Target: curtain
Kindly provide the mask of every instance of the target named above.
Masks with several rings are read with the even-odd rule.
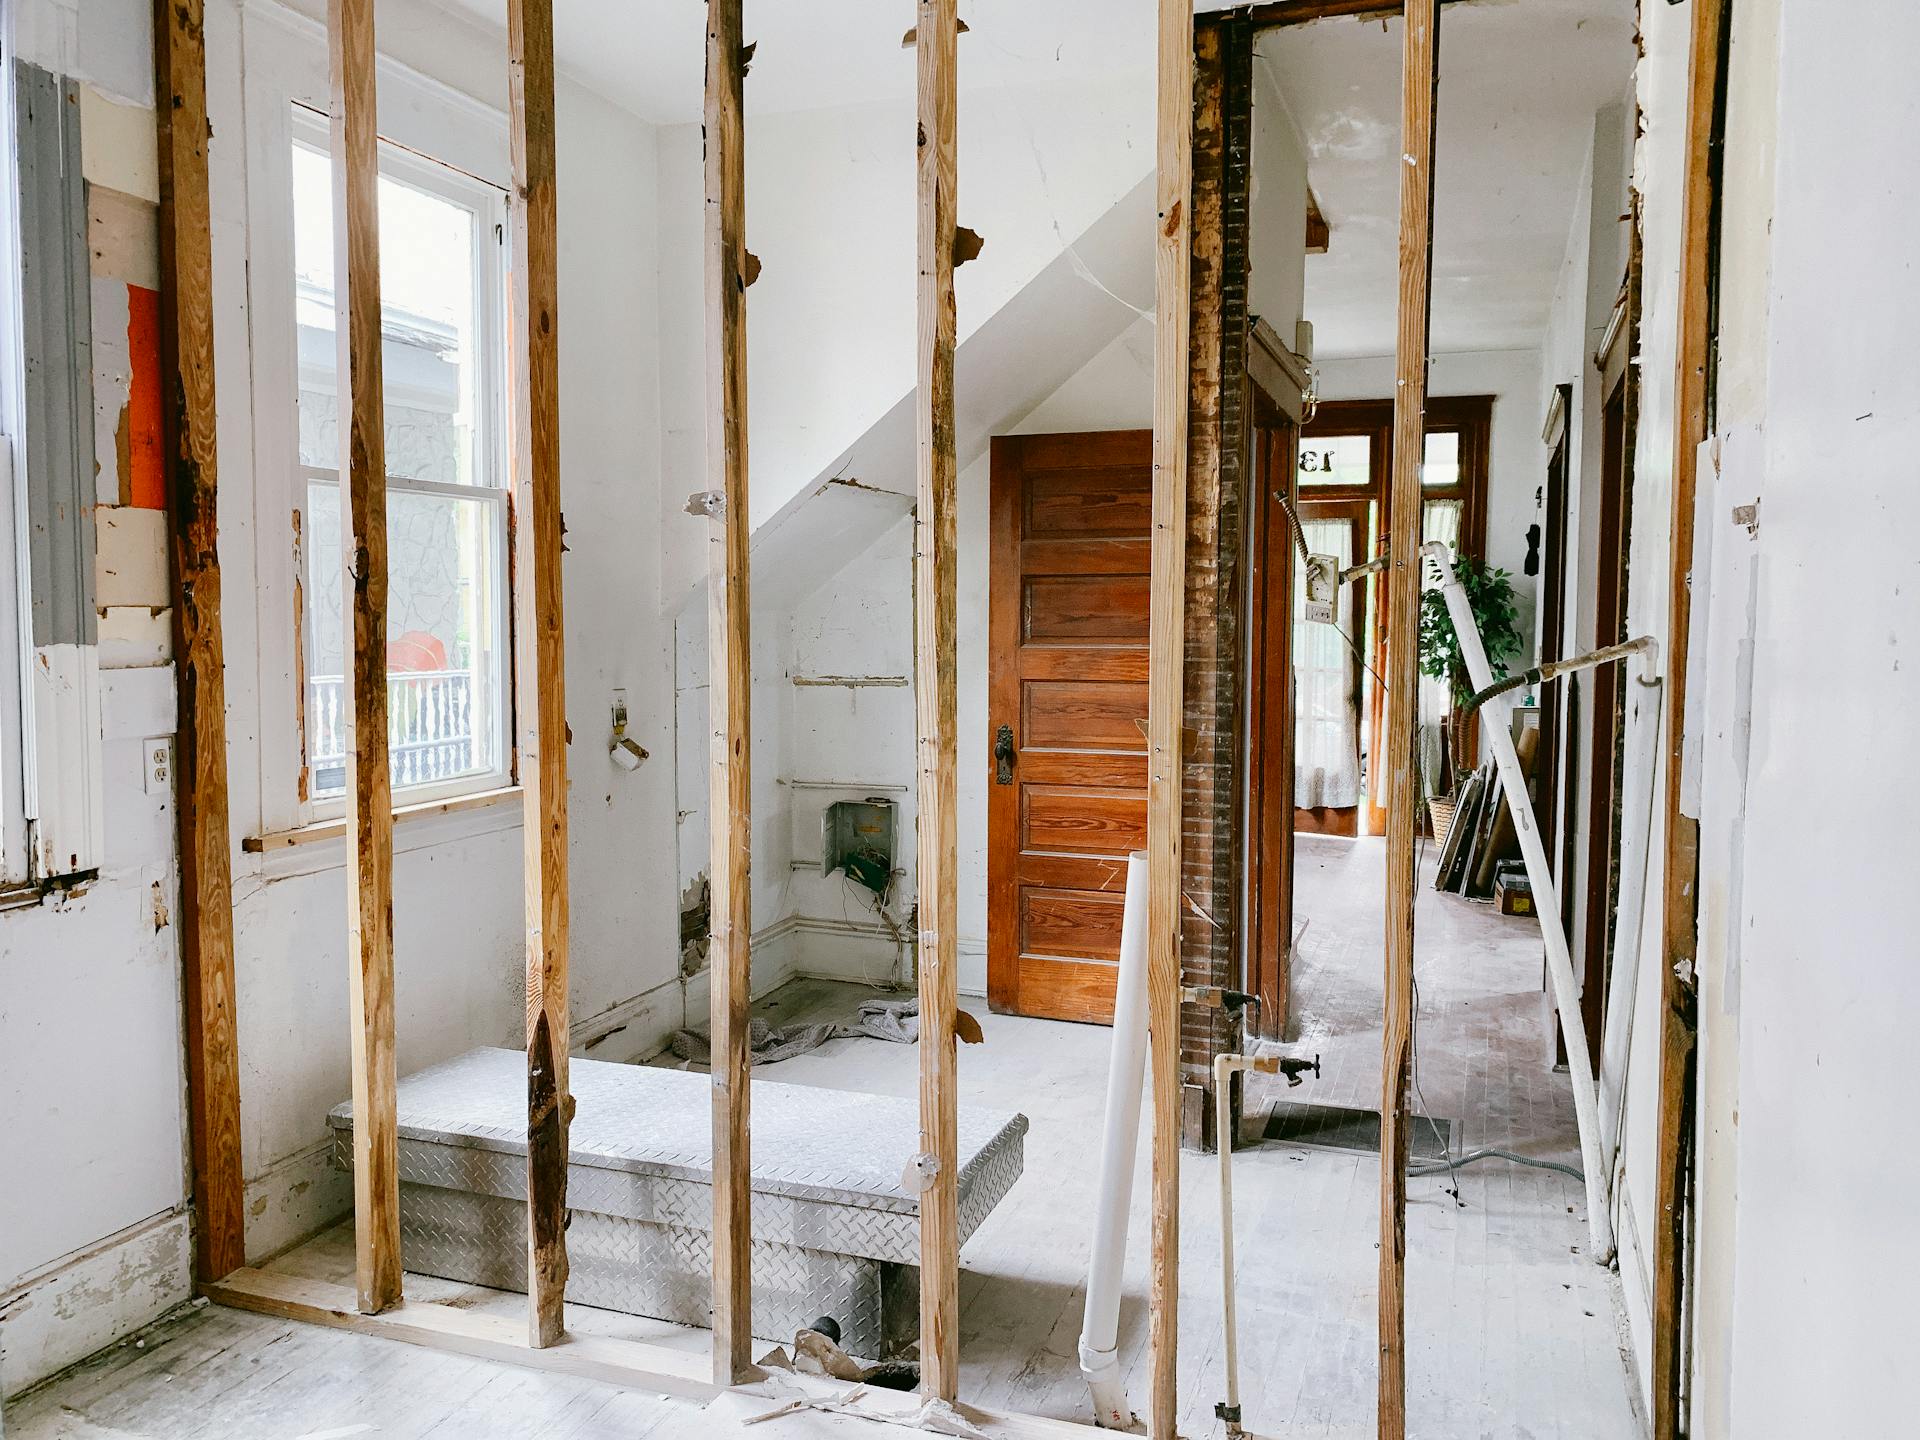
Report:
[[[1450,687],[1444,678],[1432,678],[1424,674],[1420,675],[1417,732],[1417,752],[1422,801],[1438,792],[1444,769],[1447,720],[1451,707]],[[1423,543],[1438,541],[1457,548],[1461,528],[1462,504],[1456,500],[1429,500],[1423,507]],[[1431,578],[1428,567],[1422,564],[1423,577]]]
[[[1356,806],[1360,797],[1358,718],[1354,700],[1355,655],[1341,631],[1353,637],[1356,585],[1341,586],[1336,612],[1338,627],[1306,622],[1304,582],[1295,582],[1293,612],[1296,695],[1295,804],[1303,808]],[[1305,521],[1302,527],[1309,552],[1336,556],[1342,568],[1352,565],[1351,525],[1346,521]]]

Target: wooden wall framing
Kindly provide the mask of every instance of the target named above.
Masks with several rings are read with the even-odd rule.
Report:
[[[957,1006],[957,658],[954,370],[957,321],[954,287],[957,181],[957,0],[919,0],[917,22],[917,271],[915,660],[918,767],[918,973],[920,1032],[920,1343],[923,1395],[947,1401],[957,1399],[959,1375],[957,1077],[955,1025]]]
[[[241,1151],[220,567],[217,543],[217,464],[208,139],[202,0],[154,0],[158,145],[160,272],[160,349],[173,581],[173,628],[178,714],[176,806],[180,873],[180,916],[195,1238],[195,1277],[203,1285],[220,1279],[245,1264],[244,1182]]]
[[[750,823],[750,705],[751,695],[746,315],[747,257],[744,240],[744,55],[741,0],[708,0],[705,127],[705,251],[709,553],[710,875],[710,1027],[713,1116],[712,1135],[713,1380],[727,1385],[747,1378],[751,1368],[750,1001],[751,969]]]
[[[328,14],[337,360],[344,423],[340,427],[344,587],[351,623],[345,701],[353,716],[346,754],[347,830],[354,844],[346,868],[357,1305],[363,1314],[378,1314],[401,1300],[392,912],[392,809],[388,746],[387,631],[387,520],[378,201],[374,0],[331,0]]]
[[[1709,435],[1714,237],[1718,208],[1717,141],[1723,121],[1727,0],[1693,0],[1685,142],[1673,450],[1667,673],[1659,1077],[1652,1291],[1653,1440],[1675,1440],[1687,1429],[1684,1405],[1687,1221],[1695,1120],[1696,1002],[1694,966],[1697,943],[1698,818],[1683,809],[1684,750],[1699,447]]]
[[[1186,512],[1192,264],[1191,204],[1193,167],[1194,19],[1190,0],[1158,0],[1156,162],[1156,311],[1148,713],[1148,999],[1152,1106],[1148,1430],[1153,1440],[1174,1440],[1176,1432],[1180,1132],[1180,856]]]
[[[512,472],[516,553],[519,773],[524,795],[524,880],[526,895],[526,1034],[528,1077],[529,1342],[537,1347],[555,1344],[564,1336],[568,1139],[573,1103],[569,1085],[569,944],[567,740],[562,579],[563,525],[560,491],[556,153],[553,0],[507,0],[507,30],[515,267],[511,288]]]
[[[1406,1434],[1404,1302],[1405,1218],[1413,997],[1415,875],[1419,795],[1415,750],[1419,679],[1416,637],[1421,588],[1422,480],[1431,299],[1434,137],[1438,77],[1438,0],[1407,0],[1404,25],[1398,309],[1393,471],[1388,500],[1389,566],[1385,579],[1387,621],[1386,716],[1382,743],[1387,779],[1387,851],[1380,1169],[1378,1434],[1385,1440],[1399,1440]]]

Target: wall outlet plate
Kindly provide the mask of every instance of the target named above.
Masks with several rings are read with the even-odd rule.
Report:
[[[144,787],[147,794],[171,795],[172,786],[172,739],[164,737],[148,738],[144,743]]]

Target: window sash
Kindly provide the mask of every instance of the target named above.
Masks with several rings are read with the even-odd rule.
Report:
[[[471,483],[450,483],[389,473],[386,493],[427,495],[483,504],[493,513],[493,580],[497,590],[493,643],[497,674],[491,693],[483,698],[495,738],[493,766],[461,776],[394,788],[395,803],[426,803],[514,784],[516,755],[512,655],[511,533],[505,359],[507,263],[505,194],[492,184],[382,137],[379,144],[380,175],[473,212],[474,346],[475,361]],[[316,717],[307,714],[311,676],[313,613],[297,629],[302,658],[295,675],[298,734],[294,737],[306,821],[336,818],[346,810],[345,794],[315,795],[311,751]],[[307,489],[313,482],[339,487],[338,468],[302,463],[298,425],[299,379],[294,375],[291,473],[302,538],[313,536]],[[327,116],[296,101],[291,106],[290,142],[327,154],[331,150]],[[295,289],[291,251],[285,282],[290,297]],[[304,555],[295,582],[305,584]]]
[[[442,780],[394,786],[395,803],[422,803],[505,787],[514,780],[513,687],[511,683],[511,619],[510,568],[507,556],[509,495],[504,489],[388,476],[386,495],[407,494],[437,497],[480,506],[489,512],[496,594],[490,640],[496,673],[491,693],[482,698],[494,741],[493,765]],[[315,795],[312,746],[319,724],[308,708],[314,676],[309,667],[315,650],[312,627],[318,613],[311,606],[299,632],[302,649],[300,760],[313,820],[335,818],[345,812],[346,794]],[[308,493],[313,484],[328,486],[341,493],[337,469],[302,466],[301,535],[314,535]],[[350,728],[351,716],[343,717],[342,729]]]

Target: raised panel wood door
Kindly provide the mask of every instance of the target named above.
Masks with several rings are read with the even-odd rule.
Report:
[[[1148,613],[1151,488],[1151,431],[995,438],[992,451],[989,668],[988,939],[989,1003],[996,1012],[1105,1024],[1112,1018],[1128,854],[1146,845]]]

